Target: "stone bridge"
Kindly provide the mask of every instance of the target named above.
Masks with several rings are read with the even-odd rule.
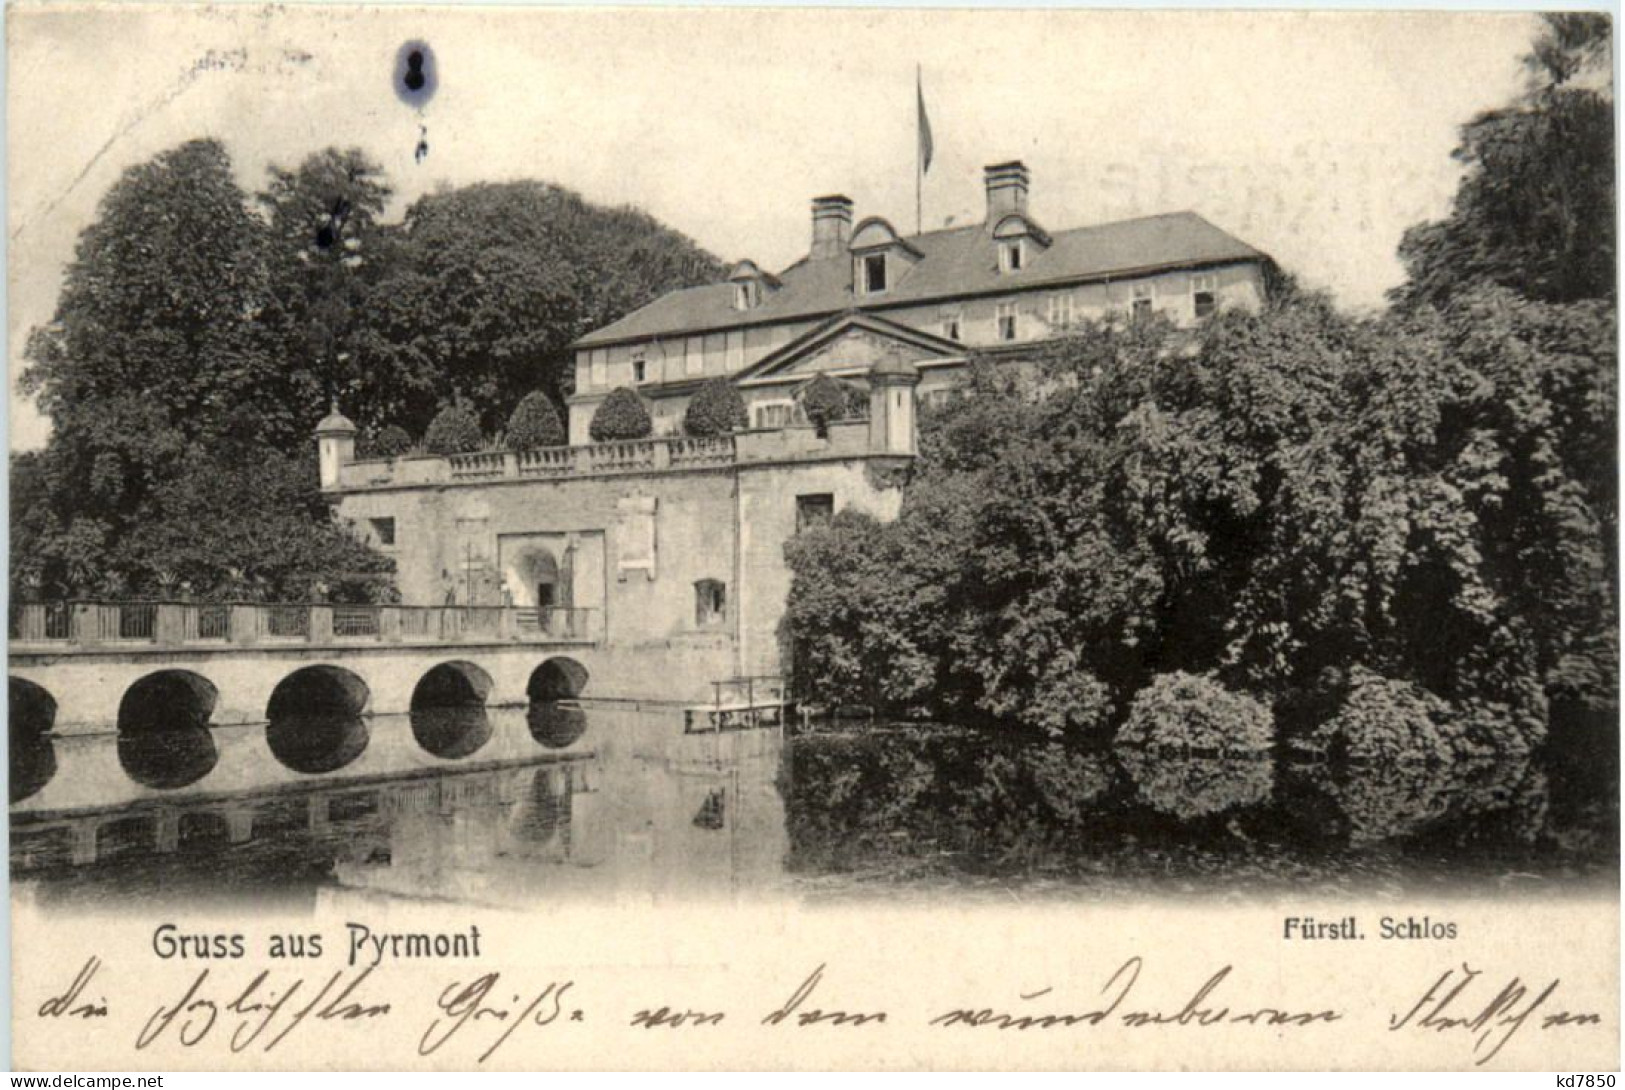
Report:
[[[485,607],[199,605],[186,603],[62,603],[14,607],[8,668],[12,731],[76,733],[200,724],[254,724],[285,716],[317,714],[399,714],[424,706],[509,705],[572,697],[709,703],[717,691],[713,683],[732,676],[732,645],[723,637],[676,639],[612,647],[598,637],[597,617],[580,609],[545,610]]]

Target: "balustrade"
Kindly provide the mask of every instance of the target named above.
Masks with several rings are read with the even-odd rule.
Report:
[[[14,648],[47,647],[58,653],[106,645],[205,646],[252,646],[256,644],[511,642],[596,642],[595,610],[582,608],[533,608],[494,606],[335,605],[298,603],[35,602],[11,604],[8,634]]]

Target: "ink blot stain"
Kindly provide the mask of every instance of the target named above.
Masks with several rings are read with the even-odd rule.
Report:
[[[415,40],[404,43],[398,50],[393,71],[393,83],[397,96],[409,105],[418,108],[423,107],[432,97],[437,87],[437,67],[433,51],[425,42]]]

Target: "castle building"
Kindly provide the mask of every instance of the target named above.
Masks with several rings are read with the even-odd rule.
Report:
[[[570,642],[597,676],[593,694],[632,699],[700,699],[720,680],[781,674],[788,664],[782,622],[791,580],[784,547],[794,535],[845,510],[895,518],[916,444],[916,405],[947,393],[972,352],[1018,361],[1081,320],[1117,313],[1134,320],[1159,312],[1187,325],[1224,306],[1258,306],[1268,257],[1188,212],[1050,233],[1028,212],[1029,172],[1014,161],[986,168],[987,215],[980,225],[905,237],[878,216],[854,224],[852,202],[838,195],[813,201],[811,252],[776,276],[742,260],[723,283],[673,292],[578,341],[576,391],[570,402],[569,447],[357,459],[352,425],[336,412],[318,427],[321,487],[338,512],[396,561],[401,599],[515,626],[503,639],[537,634]],[[747,403],[751,427],[732,434],[699,439],[680,435],[682,412],[699,385],[720,375],[737,384]],[[658,432],[648,440],[590,443],[589,423],[600,401],[621,385],[633,387],[653,406]],[[808,421],[797,393],[821,372],[850,383],[848,419]],[[452,616],[419,609],[402,614],[419,624]]]
[[[854,223],[854,202],[839,194],[812,200],[810,252],[777,275],[742,259],[721,283],[677,290],[575,341],[575,392],[569,401],[570,442],[587,444],[592,414],[614,387],[633,387],[650,404],[657,434],[677,434],[689,399],[704,381],[725,375],[740,387],[754,428],[777,428],[798,420],[796,391],[818,372],[857,381],[881,359],[907,360],[921,373],[919,396],[926,405],[946,395],[970,353],[1017,359],[1087,318],[1166,316],[1178,324],[1193,324],[1223,306],[1258,307],[1264,296],[1265,254],[1189,211],[1050,232],[1029,212],[1031,174],[1021,161],[985,167],[986,210],[983,223],[905,236],[879,215]]]

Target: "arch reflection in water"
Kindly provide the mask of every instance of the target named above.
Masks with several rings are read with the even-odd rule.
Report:
[[[212,771],[220,758],[213,734],[205,727],[193,726],[175,729],[120,732],[117,742],[117,753],[120,765],[131,779],[144,786],[160,790],[174,790],[192,785]]]
[[[575,701],[561,701],[551,700],[532,702],[527,711],[527,720],[532,737],[540,744],[551,749],[563,749],[578,741],[585,734],[587,727],[587,712]]]
[[[55,699],[43,687],[24,679],[12,677],[8,679],[9,778],[10,801],[14,803],[34,795],[51,780],[57,769],[55,746],[48,733],[53,729],[57,707]]]
[[[37,793],[49,783],[57,771],[57,761],[54,742],[49,736],[39,734],[27,735],[12,731],[9,740],[9,798],[11,803],[22,801]]]
[[[366,748],[370,737],[370,730],[366,721],[358,715],[292,715],[272,719],[265,730],[267,743],[276,759],[290,770],[303,774],[314,775],[332,772],[345,767],[359,757]]]
[[[428,706],[410,711],[411,731],[419,746],[427,752],[442,759],[453,760],[469,757],[483,747],[492,738],[493,728],[489,713],[484,706]]]
[[[1119,762],[1136,785],[1138,799],[1159,812],[1187,821],[1213,816],[1233,809],[1269,803],[1273,788],[1273,762],[1268,756],[1246,757],[1198,757],[1150,751],[1136,747],[1119,747],[1115,752]]]

